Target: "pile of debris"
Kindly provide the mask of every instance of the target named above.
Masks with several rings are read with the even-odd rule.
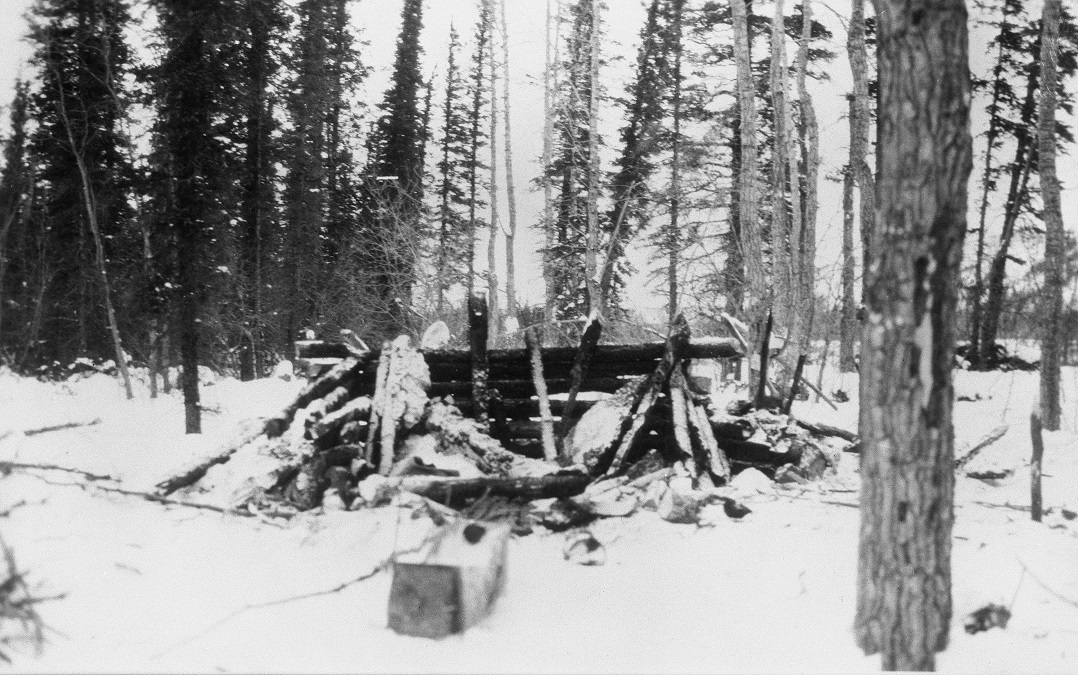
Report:
[[[1013,370],[1026,371],[1034,371],[1040,368],[1040,361],[1031,362],[1010,353],[1002,344],[994,344],[985,356],[981,369],[987,371],[1009,371]],[[963,369],[970,369],[972,362],[969,343],[963,343],[956,346],[955,352],[956,356],[956,364]]]
[[[318,508],[353,509],[382,504],[403,491],[454,509],[501,501],[516,503],[577,497],[576,506],[597,515],[624,515],[647,501],[664,501],[653,485],[676,486],[697,505],[711,489],[726,485],[734,474],[752,466],[778,482],[807,482],[819,477],[836,463],[838,453],[855,448],[856,438],[849,432],[803,421],[740,400],[719,409],[686,370],[692,358],[741,358],[744,352],[735,341],[692,342],[686,322],[679,318],[665,343],[598,346],[601,324],[594,319],[584,332],[579,349],[542,349],[534,332],[527,336],[528,349],[486,351],[484,326],[474,331],[471,351],[417,350],[405,335],[375,351],[348,347],[346,356],[323,356],[329,369],[314,380],[278,415],[251,424],[219,452],[157,486],[162,496],[183,490],[185,499],[279,514]],[[677,521],[678,501],[668,496],[666,512]],[[574,522],[575,514],[560,510],[562,522]],[[482,311],[476,311],[476,323],[483,324]]]

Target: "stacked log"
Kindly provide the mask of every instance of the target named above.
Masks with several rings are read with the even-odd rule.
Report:
[[[725,484],[733,474],[751,466],[778,480],[811,480],[832,463],[824,436],[850,434],[810,421],[795,422],[769,400],[741,402],[726,410],[714,410],[708,392],[696,390],[687,370],[693,359],[738,358],[745,354],[737,339],[693,342],[685,319],[678,317],[666,342],[634,345],[600,345],[601,324],[595,316],[583,331],[579,347],[542,348],[538,334],[528,333],[525,349],[486,349],[485,302],[476,297],[470,305],[472,347],[468,350],[416,350],[405,336],[372,350],[314,341],[297,343],[297,357],[316,359],[329,366],[278,414],[238,438],[250,451],[289,458],[287,464],[249,483],[262,488],[261,497],[279,499],[301,509],[333,503],[340,508],[379,501],[372,487],[364,498],[361,487],[373,475],[385,486],[405,489],[448,504],[489,495],[535,499],[537,494],[563,497],[597,479],[627,476],[664,466],[702,490]],[[205,464],[161,484],[164,495],[190,485],[237,452],[235,447],[225,449]]]

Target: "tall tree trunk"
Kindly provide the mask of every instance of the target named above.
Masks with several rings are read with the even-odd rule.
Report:
[[[750,343],[755,349],[767,311],[765,278],[761,249],[761,238],[757,216],[756,175],[758,168],[755,95],[750,62],[748,17],[745,0],[730,0],[733,17],[734,48],[737,78],[737,96],[740,114],[741,136],[741,168],[738,190],[739,221],[741,237],[739,242],[745,266],[744,313],[751,330]]]
[[[487,27],[488,33],[490,71],[489,75],[490,115],[489,140],[490,150],[490,217],[487,252],[487,273],[490,331],[490,337],[494,342],[499,338],[502,329],[498,290],[497,263],[497,237],[500,226],[499,220],[497,168],[498,162],[498,150],[497,135],[499,118],[497,100],[497,64],[494,23],[496,10],[493,0],[484,0],[487,4],[490,17]]]
[[[812,0],[803,0],[802,34],[797,57],[797,84],[800,113],[799,135],[803,166],[804,187],[795,196],[797,202],[803,204],[802,212],[803,224],[800,229],[799,292],[799,322],[802,354],[807,354],[811,343],[816,304],[815,300],[816,254],[816,224],[818,208],[819,139],[818,125],[813,99],[807,88],[806,78],[809,46],[811,42],[812,16]]]
[[[599,82],[600,45],[599,40],[600,20],[599,16],[600,0],[589,0],[590,23],[589,48],[589,80],[588,123],[589,127],[588,138],[587,227],[585,250],[585,283],[588,298],[587,309],[589,316],[592,311],[601,310],[602,304],[599,288],[598,254],[599,242],[599,223],[598,204],[600,185],[600,171],[598,138]]]
[[[1040,387],[1041,415],[1044,429],[1059,430],[1061,417],[1060,396],[1060,372],[1063,335],[1062,322],[1064,274],[1066,263],[1066,245],[1060,197],[1060,187],[1056,167],[1056,122],[1058,62],[1061,0],[1045,0],[1042,12],[1041,70],[1043,77],[1040,89],[1040,104],[1038,134],[1038,165],[1043,203],[1043,217],[1046,231],[1045,278],[1042,294],[1042,334]]]
[[[988,282],[988,295],[984,308],[981,337],[979,341],[980,351],[977,357],[977,364],[985,364],[995,347],[1005,295],[1006,266],[1009,256],[1009,250],[1018,218],[1028,203],[1028,185],[1033,166],[1034,139],[1030,130],[1035,121],[1039,69],[1031,69],[1027,81],[1027,88],[1018,130],[1014,161],[1011,165],[1009,190],[1004,210],[1004,219],[999,246],[990,266]]]
[[[993,160],[999,134],[999,115],[995,112],[998,108],[1003,84],[1003,68],[1004,46],[1002,38],[999,42],[996,65],[993,71],[993,83],[990,110],[989,124],[986,136],[986,148],[982,178],[982,190],[979,211],[974,271],[974,282],[970,292],[970,319],[968,356],[975,368],[982,367],[980,342],[982,327],[984,292],[983,270],[985,253],[986,221],[990,195],[993,182]],[[1009,31],[1010,3],[1004,2],[1002,23],[1000,31],[1001,35]]]
[[[932,670],[936,652],[946,649],[951,612],[951,539],[953,520],[953,391],[952,374],[955,321],[968,200],[967,185],[972,165],[972,142],[969,128],[970,82],[968,62],[967,12],[962,0],[876,0],[879,34],[879,181],[880,216],[873,243],[885,254],[871,256],[862,337],[860,416],[862,485],[856,635],[858,645],[868,654],[881,653],[884,670]]]
[[[506,272],[506,316],[515,319],[517,315],[517,306],[515,280],[515,236],[517,228],[517,211],[513,164],[513,158],[511,138],[509,67],[509,45],[505,6],[505,0],[499,0],[499,14],[502,43],[502,82],[506,184],[508,213],[508,228],[505,234]]]
[[[789,213],[786,200],[788,167],[787,88],[787,63],[785,47],[784,0],[776,0],[772,22],[770,84],[774,115],[771,184],[772,303],[776,326],[781,326],[790,335],[792,305],[790,296],[791,282],[790,248]]]
[[[674,0],[674,37],[673,90],[672,111],[673,125],[671,179],[670,216],[665,245],[668,256],[668,325],[673,326],[678,313],[678,273],[681,242],[679,227],[680,195],[681,106],[682,100],[682,28],[683,0]]]
[[[544,116],[542,162],[543,168],[543,222],[544,240],[543,273],[545,289],[544,304],[544,321],[551,322],[555,320],[555,307],[556,287],[553,257],[551,252],[556,241],[553,208],[552,182],[548,174],[552,161],[554,129],[554,94],[557,78],[557,38],[559,29],[557,19],[560,15],[560,0],[558,0],[559,11],[556,17],[552,11],[551,0],[546,1],[544,91]]]
[[[851,114],[851,156],[854,160],[854,170],[860,198],[860,212],[859,217],[862,246],[862,265],[863,293],[867,288],[867,271],[870,267],[873,248],[873,233],[876,227],[876,192],[875,179],[867,160],[871,119],[868,82],[867,50],[865,39],[865,25],[864,0],[853,0],[847,46],[854,86],[853,110]]]
[[[55,63],[46,64],[53,73],[59,93],[57,98],[60,121],[63,126],[70,150],[75,159],[80,181],[80,192],[88,226],[90,230],[94,246],[94,257],[97,275],[100,283],[106,312],[107,324],[114,350],[115,356],[127,399],[133,399],[133,390],[120,335],[104,253],[103,240],[98,221],[98,206],[89,170],[86,164],[83,147],[76,138],[73,123],[68,113],[65,101],[66,95],[63,90],[63,76]]]
[[[857,332],[855,286],[854,227],[854,216],[853,199],[856,158],[854,154],[854,144],[851,143],[848,163],[844,170],[842,203],[843,207],[842,274],[842,290],[839,359],[840,373],[851,373],[856,371],[854,343]],[[856,114],[854,106],[854,95],[848,95],[851,138],[856,133],[854,129],[854,118]]]

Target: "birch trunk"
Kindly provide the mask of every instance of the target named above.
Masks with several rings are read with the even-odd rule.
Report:
[[[590,0],[590,10],[591,19],[589,49],[589,79],[590,99],[588,103],[588,122],[589,126],[588,147],[589,166],[588,170],[587,227],[585,257],[585,268],[588,312],[600,310],[602,304],[599,292],[598,266],[599,228],[598,216],[599,168],[598,128],[599,81],[599,0]]]
[[[665,244],[668,256],[668,322],[672,327],[678,312],[678,274],[680,245],[679,219],[680,201],[680,136],[682,80],[681,71],[682,51],[682,22],[683,0],[674,0],[674,61],[672,110],[673,126],[671,174],[670,218]]]
[[[869,136],[871,119],[869,99],[867,53],[865,38],[865,0],[852,0],[852,7],[847,49],[854,84],[853,107],[851,114],[851,157],[855,162],[853,166],[860,199],[860,225],[863,259],[862,277],[863,289],[867,289],[867,281],[873,247],[873,233],[876,226],[876,189],[874,176],[866,157],[870,144]]]
[[[544,200],[543,221],[544,239],[543,274],[545,287],[544,320],[551,323],[555,316],[555,282],[553,274],[553,263],[550,252],[554,245],[553,199],[551,179],[548,174],[552,161],[553,139],[553,95],[557,77],[557,66],[554,57],[557,50],[557,28],[554,29],[553,43],[551,25],[556,21],[551,9],[551,0],[546,1],[544,89],[544,120],[542,157],[543,171],[543,196]]]
[[[1060,397],[1060,372],[1063,335],[1062,324],[1064,273],[1066,262],[1065,237],[1056,164],[1056,120],[1058,64],[1061,0],[1045,0],[1042,12],[1041,72],[1040,103],[1038,133],[1038,163],[1043,203],[1043,217],[1046,231],[1045,278],[1042,294],[1042,348],[1040,385],[1041,415],[1044,429],[1054,431],[1059,429],[1061,416]]]
[[[514,177],[510,112],[509,77],[509,57],[508,34],[505,7],[505,0],[499,2],[499,16],[503,50],[502,55],[503,117],[505,156],[505,174],[508,205],[508,228],[505,233],[506,271],[506,317],[516,318],[517,310],[515,279],[515,236],[517,228],[517,213]]]
[[[748,17],[745,0],[730,0],[733,17],[735,63],[737,75],[737,96],[740,115],[741,163],[738,190],[738,220],[740,227],[740,244],[745,270],[745,283],[743,301],[744,313],[752,332],[749,341],[754,350],[759,337],[760,326],[767,312],[764,270],[761,249],[761,238],[757,216],[756,174],[758,170],[755,94],[750,62]]]
[[[490,218],[487,251],[487,293],[489,300],[490,326],[491,339],[496,342],[501,332],[501,316],[499,304],[497,269],[497,237],[499,229],[498,188],[497,176],[498,154],[497,134],[499,117],[497,98],[497,65],[494,23],[495,9],[493,0],[484,0],[488,5],[491,18],[488,23],[489,61],[490,68],[489,81],[490,104],[491,109],[489,135],[490,149]]]
[[[803,224],[800,232],[799,295],[801,354],[807,354],[810,347],[815,314],[816,240],[816,224],[818,208],[819,136],[818,124],[813,100],[806,83],[808,52],[811,41],[812,13],[811,0],[804,0],[802,34],[797,57],[797,84],[800,112],[799,134],[804,172],[804,182],[802,196],[797,196],[797,202],[803,204],[802,213]]]
[[[883,670],[932,670],[936,652],[946,649],[951,612],[951,557],[954,475],[952,367],[957,303],[968,200],[967,185],[972,165],[972,142],[969,129],[970,83],[966,8],[962,0],[876,0],[879,32],[879,217],[873,243],[887,255],[873,255],[868,273],[865,320],[862,331],[860,414],[862,489],[856,627],[857,644],[868,654],[881,652]]]
[[[97,204],[89,171],[80,147],[75,137],[73,126],[67,111],[62,83],[62,76],[54,64],[50,63],[59,91],[59,113],[70,148],[75,160],[80,179],[80,192],[87,221],[93,240],[97,275],[101,285],[108,326],[117,364],[121,377],[127,399],[133,399],[133,390],[119,331],[107,270],[102,238],[97,217]]]

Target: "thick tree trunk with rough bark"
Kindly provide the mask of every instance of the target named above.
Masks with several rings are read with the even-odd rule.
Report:
[[[856,635],[858,645],[868,654],[881,653],[884,670],[932,670],[936,653],[947,647],[951,614],[950,567],[954,475],[952,370],[956,309],[968,199],[967,184],[972,165],[972,144],[969,127],[970,88],[967,15],[963,0],[876,0],[879,31],[879,217],[869,269],[862,341],[860,416],[862,485]]]
[[[761,238],[757,216],[756,176],[758,168],[756,129],[757,125],[754,87],[750,63],[748,18],[745,0],[731,0],[734,34],[734,49],[737,77],[737,96],[740,115],[741,165],[738,188],[738,221],[740,228],[739,244],[745,267],[743,305],[744,315],[752,333],[749,340],[752,347],[758,339],[759,329],[767,310],[765,299],[766,290],[761,247]]]
[[[1063,305],[1064,270],[1066,263],[1066,249],[1060,197],[1060,186],[1056,169],[1056,137],[1055,130],[1061,0],[1045,0],[1042,17],[1041,71],[1043,75],[1040,91],[1040,104],[1038,134],[1038,165],[1043,203],[1043,216],[1046,232],[1045,267],[1045,279],[1042,291],[1042,332],[1040,393],[1043,427],[1048,430],[1059,430],[1061,417],[1060,396],[1060,372],[1063,335],[1061,318]]]
[[[776,0],[773,14],[770,50],[771,57],[770,82],[772,105],[774,111],[771,184],[771,207],[772,305],[776,325],[788,330],[792,326],[790,292],[792,287],[790,253],[793,243],[790,239],[789,214],[786,201],[788,168],[788,156],[787,63],[785,47],[784,10],[784,0]]]

